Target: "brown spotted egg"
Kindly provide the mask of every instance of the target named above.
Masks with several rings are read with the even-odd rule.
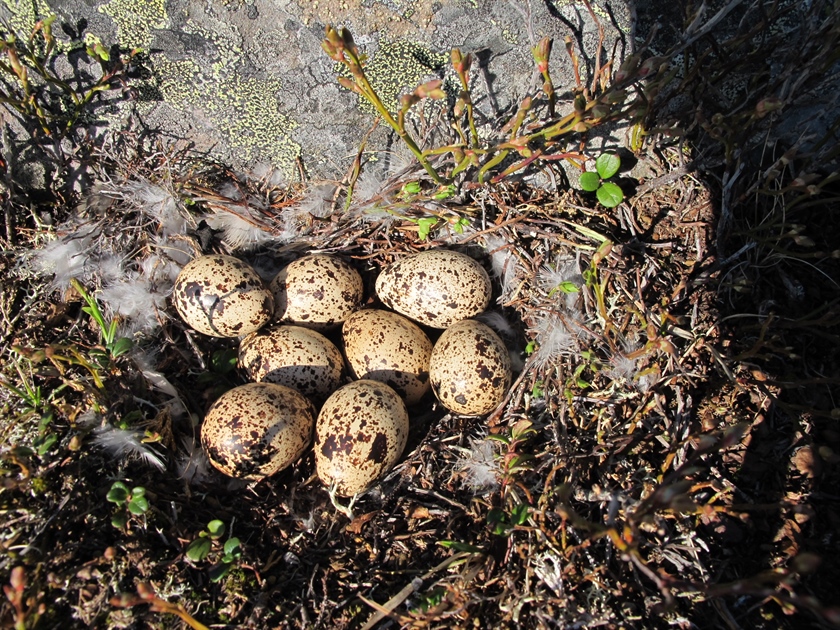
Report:
[[[318,332],[298,326],[276,326],[250,334],[241,341],[239,349],[239,363],[251,380],[281,384],[295,389],[304,395],[322,402],[342,384],[344,375],[344,361],[341,353],[331,341]]]
[[[359,310],[345,321],[342,331],[345,353],[351,373],[355,379],[370,379],[386,383],[404,399],[407,405],[416,405],[429,390],[429,361],[432,350],[432,344],[427,335],[415,324],[401,315],[386,310]]]
[[[492,292],[491,282],[487,273],[479,263],[465,254],[447,250],[428,250],[402,259],[385,268],[376,279],[375,290],[380,300],[388,307],[418,322],[434,328],[447,328],[456,322],[472,317],[484,311],[489,303]]]
[[[235,388],[222,395],[209,409],[201,426],[201,443],[212,465],[230,477],[257,480],[272,475],[294,463],[311,443],[315,414],[312,404],[300,393],[288,387],[272,383],[250,383]]]
[[[274,302],[272,294],[264,285],[257,273],[246,263],[234,257],[222,255],[207,255],[196,258],[183,267],[176,280],[172,295],[173,304],[184,322],[199,332],[216,337],[235,337],[256,331],[271,319],[274,311]]]
[[[442,334],[433,348],[430,360],[430,378],[433,391],[442,404],[452,412],[467,415],[482,415],[490,412],[502,402],[510,385],[512,376],[510,357],[504,344],[497,334],[485,324],[472,320],[464,320],[453,325]]]
[[[331,395],[324,404],[316,420],[315,441],[314,447],[317,473],[322,482],[340,496],[349,497],[362,492],[397,463],[406,445],[409,427],[409,418],[403,401],[393,389],[383,383],[366,379],[353,382],[341,388]]]
[[[309,255],[292,262],[280,272],[271,283],[271,290],[275,299],[275,318],[280,321],[318,330],[327,329],[342,323],[352,313],[360,307],[363,296],[363,284],[360,274],[346,262],[339,258],[327,255]]]

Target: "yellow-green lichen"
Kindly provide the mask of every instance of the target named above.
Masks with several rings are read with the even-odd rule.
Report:
[[[7,7],[11,15],[9,21],[9,25],[14,33],[23,35],[31,32],[37,20],[45,18],[54,13],[54,12],[45,0],[2,0],[3,4]]]
[[[365,71],[372,85],[379,95],[386,107],[391,111],[397,111],[400,96],[407,91],[411,91],[419,84],[433,75],[438,75],[447,63],[449,55],[435,52],[417,43],[402,40],[382,43],[377,51],[365,66]],[[363,111],[374,112],[373,108],[365,101],[360,100],[360,107]]]
[[[174,61],[160,59],[155,62],[155,74],[160,78],[158,86],[166,102],[182,110],[199,109],[208,117],[227,144],[237,151],[237,158],[243,162],[259,159],[268,159],[289,176],[293,174],[300,147],[288,137],[297,126],[295,122],[278,111],[277,96],[282,86],[280,80],[247,78],[234,74],[226,76],[214,75],[212,82],[203,77],[200,67],[192,61]]]
[[[218,30],[210,31],[189,20],[182,28],[183,32],[197,35],[209,43],[216,54],[205,70],[193,60],[173,61],[162,55],[153,55],[151,60],[158,89],[165,102],[182,111],[200,110],[241,162],[267,159],[288,175],[293,175],[300,147],[288,137],[298,124],[278,111],[277,96],[281,89],[281,82],[275,79],[245,78],[240,75],[238,65],[243,53],[238,35],[229,23],[216,24]],[[168,19],[165,10],[161,13],[151,9],[140,20],[137,13],[126,10],[142,0],[113,0],[100,8],[117,22],[121,45],[148,47],[153,39],[152,29],[161,27]],[[162,0],[154,0],[153,4],[163,9]]]
[[[149,48],[153,40],[152,29],[162,29],[168,26],[168,15],[165,7],[164,0],[109,0],[111,1],[99,7],[99,11],[111,17],[117,25],[118,33],[118,40],[122,46],[129,48]]]

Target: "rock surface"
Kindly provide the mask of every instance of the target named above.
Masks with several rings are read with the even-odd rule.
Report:
[[[35,14],[56,13],[66,32],[84,30],[109,44],[147,49],[150,75],[138,89],[139,98],[121,107],[134,109],[148,128],[194,143],[195,148],[236,167],[270,164],[295,177],[300,159],[310,177],[338,177],[345,173],[374,118],[357,97],[336,84],[337,66],[321,49],[326,24],[348,26],[369,60],[368,72],[387,103],[395,107],[399,95],[437,76],[455,85],[448,54],[454,46],[478,56],[472,74],[479,124],[489,124],[511,114],[523,97],[540,86],[529,49],[543,36],[554,37],[551,72],[561,100],[569,100],[575,81],[563,40],[569,35],[584,52],[582,60],[592,71],[599,29],[583,3],[572,0],[218,0],[35,0],[1,0],[0,13],[19,29],[33,23]],[[594,13],[606,33],[605,49],[621,56],[631,48],[631,13],[624,0],[593,2]],[[406,156],[382,124],[368,144],[387,170],[399,168]]]

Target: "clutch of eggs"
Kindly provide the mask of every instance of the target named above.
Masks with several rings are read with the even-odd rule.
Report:
[[[295,462],[315,437],[315,459],[319,478],[345,497],[364,491],[399,460],[408,435],[407,406],[418,404],[430,389],[445,408],[457,414],[482,415],[494,410],[503,400],[512,379],[509,355],[503,343],[489,327],[471,318],[485,310],[493,293],[489,277],[481,264],[465,254],[446,250],[431,250],[404,257],[383,270],[375,282],[378,299],[393,311],[362,309],[363,285],[360,274],[344,260],[330,255],[307,255],[286,266],[267,287],[249,265],[231,256],[201,256],[184,267],[176,282],[172,301],[184,321],[198,331],[215,337],[241,337],[238,362],[253,383],[230,390],[212,405],[203,422],[201,439],[213,465],[227,475],[259,480]],[[344,354],[322,333],[340,326]],[[434,346],[418,324],[445,330]],[[318,416],[308,398],[323,405]],[[353,382],[345,386],[345,363]],[[271,319],[279,323],[261,330]]]

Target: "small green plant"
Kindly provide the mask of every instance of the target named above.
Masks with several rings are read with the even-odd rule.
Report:
[[[533,455],[523,453],[518,449],[537,432],[529,420],[518,420],[510,429],[508,434],[490,434],[486,438],[502,443],[507,450],[501,455],[502,461],[501,469],[503,488],[514,484],[516,475],[525,471],[531,470],[531,462]]]
[[[120,481],[116,481],[112,485],[106,497],[108,501],[117,504],[117,509],[112,518],[111,523],[115,528],[123,529],[127,526],[130,515],[140,516],[145,514],[149,508],[149,503],[145,496],[146,492],[145,488],[137,486],[130,489],[126,484]]]
[[[621,162],[619,156],[613,153],[603,153],[595,160],[596,171],[583,172],[580,177],[580,184],[582,189],[588,192],[595,192],[599,202],[607,208],[613,208],[622,202],[624,197],[622,189],[615,183],[604,181],[611,178],[618,172]]]
[[[55,39],[52,28],[57,15],[51,15],[38,21],[28,36],[16,36],[9,24],[0,23],[0,102],[19,113],[23,118],[35,122],[35,131],[56,139],[65,136],[77,123],[91,104],[96,95],[115,88],[124,82],[129,68],[139,51],[135,50],[123,55],[115,49],[109,50],[94,37],[86,44],[68,45]],[[71,52],[80,53],[99,65],[98,77],[90,76],[74,86],[56,69],[63,66],[55,60]]]
[[[123,355],[130,351],[133,346],[132,340],[125,337],[117,337],[118,320],[116,318],[107,322],[95,298],[89,294],[81,284],[74,278],[70,281],[74,288],[84,300],[87,305],[82,307],[83,311],[91,316],[98,325],[103,343],[108,356],[113,359]]]
[[[216,519],[209,522],[205,529],[199,533],[199,537],[191,542],[185,553],[188,559],[196,563],[201,562],[209,557],[226,531],[226,525],[220,520]],[[209,574],[212,581],[217,582],[226,576],[232,567],[241,557],[241,548],[239,539],[235,537],[230,537],[223,544],[220,551],[215,554],[218,558],[216,564],[210,569]]]
[[[370,83],[363,69],[365,58],[360,54],[348,29],[342,28],[340,32],[328,25],[326,32],[326,38],[322,43],[322,47],[332,59],[346,66],[353,78],[339,77],[338,81],[342,86],[366,99],[389,126],[396,132],[409,148],[432,179],[439,184],[444,184],[443,180],[431,164],[405,126],[405,117],[411,107],[425,98],[439,99],[445,97],[444,91],[440,88],[441,80],[433,80],[418,87],[410,94],[404,95],[401,100],[401,108],[396,117],[390,113]]]
[[[472,169],[479,183],[484,183],[493,169],[503,169],[489,180],[495,183],[536,163],[564,160],[580,163],[584,158],[583,154],[567,150],[571,134],[582,134],[594,127],[610,120],[625,119],[637,120],[647,112],[644,106],[628,97],[628,87],[641,81],[650,74],[651,69],[639,64],[639,54],[627,58],[613,77],[611,64],[596,64],[591,85],[584,85],[580,78],[579,60],[569,39],[567,46],[574,67],[576,82],[573,111],[561,118],[555,117],[556,95],[549,71],[552,41],[545,37],[531,51],[536,65],[543,78],[542,94],[524,98],[516,112],[501,129],[502,138],[484,139],[478,135],[469,83],[472,56],[453,48],[450,61],[461,85],[451,113],[453,134],[446,145],[423,149],[406,126],[406,117],[413,106],[428,98],[438,100],[446,96],[439,78],[431,81],[402,96],[399,113],[390,112],[371,84],[365,72],[366,56],[360,53],[349,31],[328,26],[322,47],[332,59],[341,64],[349,74],[338,78],[341,85],[366,100],[407,145],[431,179],[440,186],[453,183],[458,175]],[[358,176],[360,164],[357,157],[353,178]]]
[[[14,384],[0,376],[0,386],[4,387],[23,401],[24,407],[18,419],[24,419],[35,415],[39,416],[38,431],[32,445],[39,456],[42,456],[53,447],[58,440],[57,436],[51,429],[51,425],[54,418],[54,410],[52,404],[53,399],[65,386],[60,386],[50,392],[49,396],[44,396],[41,386],[35,384],[31,376],[27,376],[21,366],[20,361],[16,361],[14,365],[19,377],[19,385]]]
[[[493,534],[505,537],[509,536],[516,527],[525,524],[529,517],[529,506],[522,504],[518,504],[507,510],[499,508],[492,508],[487,515],[487,521]]]

